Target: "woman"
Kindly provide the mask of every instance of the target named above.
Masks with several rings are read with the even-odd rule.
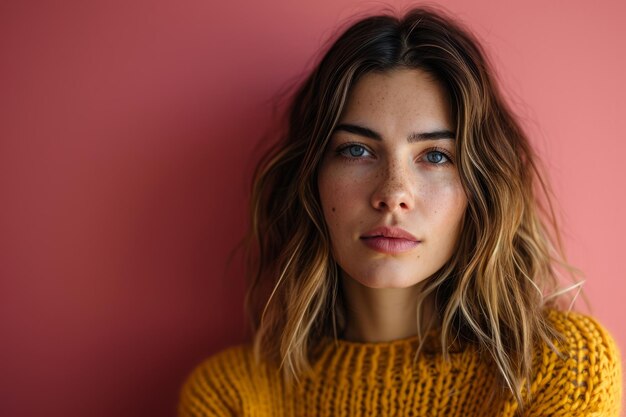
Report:
[[[535,192],[545,190],[530,143],[496,88],[492,72],[475,38],[441,11],[417,7],[400,19],[389,15],[371,16],[353,24],[337,39],[293,97],[284,134],[259,165],[253,189],[250,252],[254,272],[246,299],[255,332],[253,343],[228,349],[211,357],[195,369],[182,389],[179,416],[284,415],[564,416],[589,415],[618,416],[620,404],[621,365],[615,343],[605,329],[590,317],[563,309],[557,288],[557,267],[565,267],[552,211],[543,209]]]

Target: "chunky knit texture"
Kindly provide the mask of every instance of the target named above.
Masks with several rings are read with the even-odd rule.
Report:
[[[201,416],[410,416],[514,416],[518,407],[510,392],[495,402],[493,394],[501,389],[493,366],[480,359],[477,350],[471,347],[451,354],[450,361],[444,361],[441,353],[421,354],[413,366],[417,337],[389,342],[375,343],[358,343],[339,340],[337,344],[328,339],[324,341],[321,357],[313,364],[313,372],[301,379],[301,385],[284,383],[277,367],[266,364],[255,366],[250,345],[242,345],[229,348],[209,358],[194,369],[183,386],[178,409],[179,417]],[[566,313],[550,310],[548,316],[567,340],[559,346],[567,357],[563,360],[546,345],[536,350],[530,393],[524,391],[525,404],[524,416],[619,416],[621,400],[621,362],[616,344],[607,331],[592,318],[575,312]]]

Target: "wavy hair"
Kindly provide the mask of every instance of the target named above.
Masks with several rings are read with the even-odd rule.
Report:
[[[557,308],[559,267],[575,274],[565,260],[549,189],[529,140],[496,86],[494,73],[480,44],[470,32],[444,12],[430,7],[410,8],[401,18],[391,13],[365,17],[349,25],[327,49],[313,70],[291,95],[282,130],[256,168],[251,197],[251,215],[247,246],[249,279],[245,302],[254,334],[254,357],[280,362],[285,378],[291,379],[310,369],[312,355],[323,336],[338,336],[345,314],[339,282],[340,269],[334,259],[317,189],[317,170],[332,132],[342,112],[352,87],[365,73],[407,68],[424,70],[441,82],[449,96],[456,125],[457,166],[468,203],[454,255],[428,280],[418,302],[418,314],[427,296],[435,295],[435,307],[442,323],[438,337],[445,358],[452,343],[475,344],[522,407],[522,386],[529,384],[534,346],[543,341],[554,349],[559,335],[547,319],[545,307]],[[427,330],[417,327],[420,337]]]

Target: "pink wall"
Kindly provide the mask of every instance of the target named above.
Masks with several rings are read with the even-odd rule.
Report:
[[[135,0],[125,1],[5,2],[0,9],[0,197],[0,319],[1,349],[0,416],[172,416],[179,385],[192,366],[210,353],[244,339],[241,268],[225,263],[230,249],[241,235],[254,143],[270,121],[272,96],[307,67],[313,54],[338,24],[353,13],[377,7],[379,2],[320,0],[306,3],[283,0],[237,2]],[[547,164],[563,214],[567,247],[572,261],[588,275],[587,290],[596,315],[610,329],[626,352],[626,326],[622,320],[626,273],[624,259],[626,147],[622,124],[626,111],[624,2],[543,1],[507,2],[452,0],[441,3],[464,19],[483,37]]]

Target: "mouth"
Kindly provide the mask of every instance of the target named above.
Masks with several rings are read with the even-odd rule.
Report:
[[[384,226],[382,227],[378,227],[367,232],[362,235],[360,239],[384,238],[391,239],[402,239],[410,241],[418,242],[420,241],[416,237],[405,230],[401,228],[397,227],[388,227]]]
[[[398,254],[412,250],[419,245],[421,241],[408,232],[400,228],[392,227],[379,227],[363,234],[360,238],[363,243],[369,248],[377,252],[388,254]]]

